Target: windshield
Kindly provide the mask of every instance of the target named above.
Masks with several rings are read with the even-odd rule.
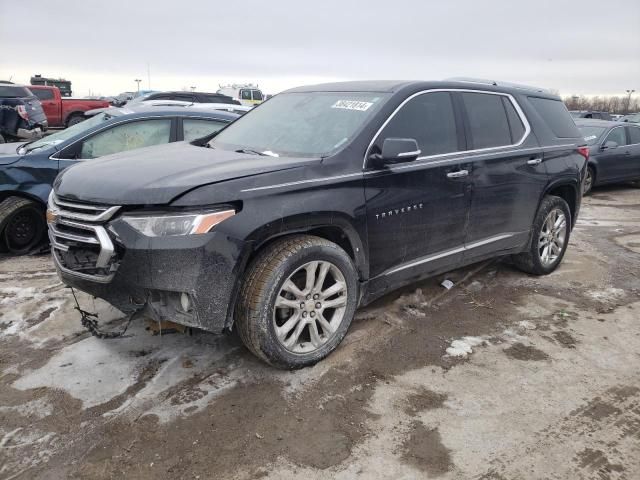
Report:
[[[71,138],[88,130],[93,127],[113,118],[113,115],[102,112],[86,120],[71,126],[65,129],[46,136],[40,139],[26,144],[22,146],[19,153],[23,154],[28,153],[34,150],[59,144]]]
[[[598,140],[606,130],[606,127],[590,126],[578,126],[579,129],[588,145],[592,145],[596,144]]]
[[[575,118],[581,118],[582,112],[578,111],[570,111],[571,116]]]
[[[277,95],[239,119],[223,130],[208,143],[210,147],[274,156],[320,157],[328,156],[347,144],[381,106],[387,95],[378,93],[348,92],[305,92],[303,93],[288,93]]]

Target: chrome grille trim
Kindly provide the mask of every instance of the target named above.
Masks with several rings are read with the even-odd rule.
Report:
[[[75,203],[59,199],[52,191],[49,197],[48,207],[51,215],[51,223],[49,223],[49,234],[52,250],[52,255],[57,268],[66,274],[80,278],[102,283],[107,283],[111,281],[117,269],[117,265],[115,257],[115,247],[104,225],[110,219],[114,216],[121,207],[117,206],[106,206]],[[79,251],[81,259],[68,265],[69,257],[64,257],[67,253],[73,255]],[[100,273],[87,273],[80,271],[86,268],[101,271]],[[95,252],[98,246],[100,251]]]

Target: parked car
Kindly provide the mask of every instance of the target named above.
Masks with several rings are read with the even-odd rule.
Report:
[[[579,119],[576,123],[588,144],[590,151],[587,173],[584,186],[584,194],[588,194],[594,186],[629,181],[640,180],[640,125],[626,123],[597,120]]]
[[[58,88],[50,86],[36,86],[34,85],[28,88],[36,95],[40,101],[50,127],[68,127],[85,120],[84,112],[92,109],[109,107],[110,103],[104,100],[90,99],[82,99],[62,97]]]
[[[344,337],[357,307],[401,286],[438,273],[500,255],[511,255],[517,268],[538,276],[554,271],[561,262],[580,208],[588,147],[560,98],[544,91],[490,84],[455,82],[372,82],[338,83],[293,89],[272,98],[208,139],[118,154],[71,168],[57,177],[48,207],[53,258],[62,282],[108,301],[128,314],[144,309],[149,316],[215,332],[229,331],[235,325],[245,345],[257,356],[278,367],[297,368],[315,363],[335,349]]]
[[[156,92],[137,97],[127,103],[128,106],[139,101],[163,100],[188,102],[189,103],[205,103],[209,104],[214,103],[222,103],[227,104],[240,105],[240,102],[226,95],[215,93],[176,91],[172,92]]]
[[[10,142],[19,139],[27,139],[39,137],[48,127],[48,123],[40,102],[27,87],[20,85],[10,83],[0,82],[0,143]]]
[[[257,85],[251,84],[231,84],[229,85],[221,85],[217,93],[220,94],[227,95],[246,106],[253,106],[262,103],[265,99],[262,91],[258,87]]]
[[[53,181],[59,172],[70,166],[83,163],[87,160],[110,154],[158,144],[180,141],[192,141],[218,130],[237,118],[236,114],[218,111],[175,109],[141,109],[136,113],[128,113],[124,110],[112,109],[107,113],[101,113],[88,120],[30,143],[13,143],[0,146],[0,247],[15,254],[24,254],[41,244],[46,232],[44,216],[45,206]]]
[[[631,123],[640,123],[640,113],[632,113],[634,114],[630,114],[622,116],[619,120],[620,122]]]
[[[611,116],[608,112],[598,111],[570,111],[571,115],[575,118],[583,118],[607,120],[612,120]]]

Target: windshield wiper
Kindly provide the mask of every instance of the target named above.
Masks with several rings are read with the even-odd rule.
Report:
[[[267,154],[262,152],[250,149],[239,149],[234,151],[237,153],[253,154],[263,156],[267,156]]]

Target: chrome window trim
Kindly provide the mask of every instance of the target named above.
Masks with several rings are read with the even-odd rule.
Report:
[[[438,252],[392,268],[381,273],[374,278],[390,275],[401,271],[410,268],[442,258],[459,253],[460,253],[492,243],[512,237],[525,232],[509,232],[486,238],[469,244]]]
[[[430,93],[443,92],[450,92],[475,93],[497,95],[506,97],[510,100],[522,122],[525,128],[522,138],[518,142],[509,145],[494,147],[490,147],[479,149],[463,150],[454,152],[450,152],[419,157],[415,160],[425,160],[450,155],[457,153],[471,153],[517,147],[523,144],[531,132],[531,127],[526,116],[518,103],[511,94],[502,92],[496,92],[476,89],[443,88],[445,89],[429,89],[420,91],[413,94],[406,98],[389,116],[375,134],[366,150],[362,168],[366,170],[366,164],[371,149],[383,130],[405,104],[414,98],[418,96]]]
[[[554,145],[539,147],[534,147],[505,151],[475,154],[476,155],[460,155],[469,151],[453,152],[445,155],[454,157],[435,161],[417,161],[409,162],[405,165],[395,166],[388,168],[379,169],[341,175],[296,181],[259,187],[255,187],[241,190],[242,193],[299,185],[303,184],[321,182],[369,175],[383,173],[392,173],[398,170],[422,167],[426,165],[435,165],[450,162],[470,161],[497,154],[526,154],[527,152],[546,151],[551,151],[569,148],[575,148],[576,144],[568,144]]]

